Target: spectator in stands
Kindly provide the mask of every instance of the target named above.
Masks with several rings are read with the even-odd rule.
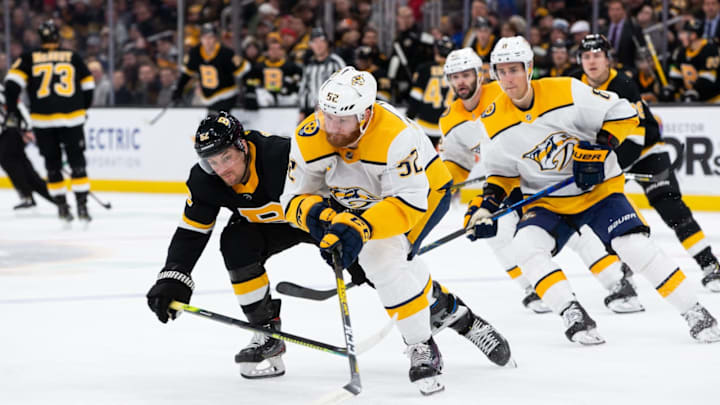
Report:
[[[703,0],[702,8],[704,16],[703,33],[703,38],[713,40],[717,43],[720,39],[720,0]]]
[[[573,64],[570,58],[568,44],[566,41],[561,40],[552,44],[550,48],[551,52],[552,65],[548,73],[549,78],[550,77],[571,76],[579,70],[578,66]]]
[[[658,103],[661,88],[661,84],[656,75],[653,64],[646,48],[639,48],[636,60],[636,65],[637,73],[633,78],[638,86],[641,98],[648,103]]]
[[[317,102],[317,98],[320,87],[330,76],[331,74],[345,66],[345,62],[338,56],[331,52],[329,40],[322,28],[314,28],[311,34],[310,47],[312,51],[312,56],[305,65],[299,91],[299,105],[300,109],[298,122],[302,121],[306,116],[314,112]]]
[[[175,82],[177,78],[176,71],[174,68],[166,67],[161,67],[159,75],[160,87],[157,98],[157,105],[162,106],[168,105],[172,98],[172,93]]]
[[[642,44],[645,44],[641,34],[637,28],[627,16],[622,0],[609,0],[607,3],[607,9],[609,21],[608,29],[606,36],[613,47],[614,51],[616,68],[623,69],[634,68],[636,48],[635,42],[638,41]]]
[[[379,38],[378,31],[373,27],[370,26],[366,27],[361,40],[361,45],[371,48],[372,52],[373,63],[379,67],[383,69],[387,69],[388,57],[383,53],[381,51],[379,47]]]
[[[160,89],[160,84],[157,78],[157,73],[156,68],[151,62],[145,62],[140,65],[138,71],[138,86],[136,91],[139,104],[144,105],[158,105],[157,100]]]
[[[125,76],[124,72],[121,70],[116,70],[113,75],[113,86],[115,98],[115,105],[130,105],[135,104],[135,100],[133,95],[126,85]]]
[[[466,37],[466,43],[464,43],[463,47],[470,47],[476,51],[483,61],[487,63],[491,52],[497,40],[487,19],[483,17],[477,17],[473,22],[472,28],[473,26],[472,34],[468,37]]]
[[[716,44],[703,38],[703,23],[699,20],[691,19],[686,21],[678,35],[682,45],[673,52],[671,59],[669,76],[674,92],[663,88],[663,99],[667,98],[667,93],[675,93],[675,97],[685,102],[706,101],[715,103],[720,101],[720,82],[718,78],[718,68],[720,64],[720,53]]]
[[[110,80],[105,76],[103,67],[96,59],[87,64],[89,70],[94,78],[95,86],[93,93],[93,99],[92,106],[108,106],[110,101],[110,94],[112,89]]]
[[[295,42],[290,47],[286,49],[289,56],[295,63],[301,66],[304,65],[306,58],[310,51],[309,50],[310,32],[307,26],[302,19],[296,16],[292,16],[289,21],[289,28],[294,31],[297,35]]]

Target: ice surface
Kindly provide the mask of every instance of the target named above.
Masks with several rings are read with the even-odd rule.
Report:
[[[89,202],[94,220],[86,231],[76,222],[71,230],[62,230],[53,207],[42,200],[34,213],[17,216],[12,210],[17,198],[10,190],[0,192],[0,404],[305,404],[347,383],[350,378],[346,359],[290,344],[285,359],[288,374],[276,379],[250,381],[240,377],[232,356],[250,340],[249,332],[186,314],[168,325],[160,324],[146,306],[144,296],[164,262],[168,244],[181,215],[184,196],[99,193],[114,205],[111,211]],[[404,345],[396,331],[358,360],[364,391],[347,404],[366,404],[719,404],[717,381],[720,374],[720,344],[704,345],[692,342],[683,319],[657,295],[647,281],[638,276],[639,292],[647,311],[640,314],[614,315],[601,304],[605,293],[572,252],[562,252],[559,257],[581,302],[596,320],[607,344],[596,347],[581,347],[567,341],[558,315],[536,315],[521,307],[522,293],[501,269],[483,242],[471,243],[463,238],[441,247],[424,256],[435,276],[508,337],[518,369],[501,369],[491,364],[474,346],[448,329],[436,338],[445,359],[444,392],[424,399],[407,379],[409,361],[403,354]],[[219,251],[218,235],[227,218],[225,213],[193,274],[197,286],[192,305],[244,319],[233,295]],[[284,330],[342,346],[343,342],[337,299],[317,302],[283,298]],[[332,274],[313,246],[298,246],[267,261],[271,282],[286,280],[325,289],[334,286]],[[700,286],[700,270],[653,211],[645,213],[654,230],[653,238],[684,268],[700,299],[716,316],[720,315],[720,294],[706,293]],[[378,330],[387,319],[374,290],[365,287],[349,290],[348,297],[356,340]],[[720,213],[696,213],[696,217],[716,250],[720,250]],[[463,208],[457,204],[428,239],[434,240],[460,227]]]

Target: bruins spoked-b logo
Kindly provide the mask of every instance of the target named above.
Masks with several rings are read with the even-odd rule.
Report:
[[[572,161],[573,146],[579,142],[579,139],[564,132],[560,131],[549,134],[541,143],[537,144],[534,148],[523,155],[523,158],[530,159],[536,162],[540,167],[542,171],[555,170],[561,171]]]

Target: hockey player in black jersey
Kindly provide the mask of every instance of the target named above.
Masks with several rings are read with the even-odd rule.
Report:
[[[39,27],[39,31],[42,47],[22,54],[13,64],[6,77],[5,97],[7,101],[8,121],[20,120],[17,104],[19,94],[22,89],[26,88],[30,103],[30,115],[40,151],[45,160],[47,175],[47,187],[57,205],[60,218],[68,222],[73,219],[65,194],[65,184],[62,171],[62,150],[64,149],[71,171],[71,182],[76,200],[78,217],[84,221],[91,221],[87,208],[87,197],[90,186],[86,171],[85,144],[83,125],[86,120],[87,109],[91,106],[94,87],[94,79],[81,57],[72,51],[58,47],[59,36],[58,29],[53,20],[48,20]]]
[[[716,43],[703,38],[703,24],[698,20],[692,19],[685,22],[678,36],[682,45],[675,49],[671,57],[669,76],[671,84],[663,90],[663,101],[670,101],[677,99],[688,102],[703,101],[714,103],[720,101],[720,82],[717,76],[720,63],[720,53]]]
[[[716,256],[712,253],[710,244],[687,206],[683,201],[678,181],[671,167],[670,156],[662,140],[658,124],[648,106],[641,98],[637,86],[627,75],[611,68],[611,45],[603,35],[591,34],[584,38],[579,49],[579,57],[584,73],[580,80],[596,89],[614,92],[634,105],[638,113],[640,124],[628,138],[631,142],[623,142],[621,147],[615,150],[620,165],[624,171],[662,176],[667,172],[667,178],[657,182],[641,183],[649,202],[659,214],[667,225],[673,230],[683,246],[703,270],[702,285],[714,292],[720,292],[720,268]]]
[[[285,183],[290,145],[289,138],[268,135],[255,130],[244,130],[238,119],[222,111],[205,118],[198,127],[195,138],[195,149],[200,159],[199,163],[192,167],[187,183],[189,193],[181,220],[171,241],[165,265],[159,274],[156,283],[147,294],[148,304],[161,322],[165,323],[176,316],[176,312],[168,307],[172,300],[188,303],[194,288],[191,272],[207,244],[221,208],[226,208],[234,212],[220,236],[220,248],[236,298],[249,322],[270,329],[280,329],[280,300],[271,298],[269,281],[264,264],[269,257],[301,243],[318,243],[311,235],[286,223],[279,201]],[[281,357],[285,350],[285,342],[256,333],[248,346],[235,355],[235,362],[240,365],[242,377],[250,378],[281,376],[285,370]],[[362,284],[363,271],[356,263],[349,270],[356,284]],[[262,360],[268,360],[271,366],[261,369],[256,368]]]
[[[201,33],[201,43],[197,46],[192,48],[185,56],[181,73],[172,95],[173,102],[178,103],[182,98],[185,87],[192,77],[197,77],[202,93],[202,101],[210,111],[230,111],[235,105],[238,92],[238,80],[250,70],[250,65],[239,56],[235,54],[233,50],[219,43],[217,28],[211,23],[207,23],[202,26]]]
[[[410,104],[407,111],[407,116],[415,120],[428,136],[436,147],[442,135],[439,125],[440,116],[447,109],[454,99],[454,95],[447,81],[443,70],[446,57],[453,49],[454,45],[449,37],[443,37],[435,42],[434,51],[434,60],[420,64],[413,76],[410,97]]]
[[[375,62],[377,60],[376,53],[371,46],[359,46],[354,53],[354,58],[355,66],[358,70],[370,72],[376,80],[378,85],[377,99],[382,101],[389,102],[391,101],[392,84],[390,79],[388,78],[386,70],[378,66]]]
[[[287,58],[281,43],[277,41],[269,41],[267,52],[267,56],[263,61],[254,65],[244,78],[245,109],[256,109],[260,107],[276,106],[280,107],[294,106],[298,105],[298,96],[299,84],[302,77],[302,68]]]

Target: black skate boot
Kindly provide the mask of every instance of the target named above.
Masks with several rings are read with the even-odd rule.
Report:
[[[542,300],[530,285],[525,291],[525,296],[522,301],[523,306],[539,314],[551,312],[551,310]]]
[[[711,292],[720,292],[720,265],[717,259],[712,252],[710,247],[707,247],[696,255],[694,257],[700,266],[704,275],[701,281],[703,286]]]
[[[645,309],[638,299],[636,291],[630,281],[626,278],[622,278],[619,282],[614,285],[610,290],[610,294],[604,299],[605,306],[615,313],[632,313],[645,311]]]
[[[63,194],[62,196],[55,196],[54,199],[58,208],[58,213],[59,217],[63,222],[70,223],[74,218],[70,211],[70,207],[67,203],[66,198]]]
[[[410,358],[411,364],[409,372],[410,381],[415,384],[423,395],[430,395],[442,391],[445,387],[439,380],[443,365],[442,357],[437,346],[432,337],[425,342],[409,345],[405,352]]]
[[[282,376],[285,372],[285,368],[282,356],[286,350],[285,343],[281,340],[276,339],[262,333],[256,332],[251,341],[245,348],[235,355],[235,362],[240,365],[240,375],[246,378],[251,379],[274,377]],[[265,329],[279,331],[282,323],[278,317],[267,324],[261,326]],[[268,367],[260,368],[262,361],[267,361]]]
[[[87,204],[87,200],[88,192],[76,192],[75,194],[76,198],[78,219],[87,223],[89,223],[92,219],[88,211]]]
[[[682,315],[690,327],[690,335],[697,341],[703,343],[712,343],[720,341],[720,329],[718,329],[716,320],[703,306],[697,303]]]
[[[431,325],[433,335],[448,326],[477,346],[492,362],[500,366],[516,366],[515,362],[511,360],[511,354],[509,345],[506,339],[486,321],[472,312],[461,299],[448,292],[437,282],[433,282],[433,295],[437,300],[431,307]]]
[[[560,313],[563,319],[567,328],[565,334],[568,339],[573,342],[577,342],[584,345],[596,345],[605,343],[605,340],[597,333],[595,321],[591,318],[577,300],[572,302]]]
[[[35,207],[36,203],[32,197],[32,196],[28,197],[23,197],[21,198],[21,202],[17,205],[13,207],[13,210],[24,210]]]

